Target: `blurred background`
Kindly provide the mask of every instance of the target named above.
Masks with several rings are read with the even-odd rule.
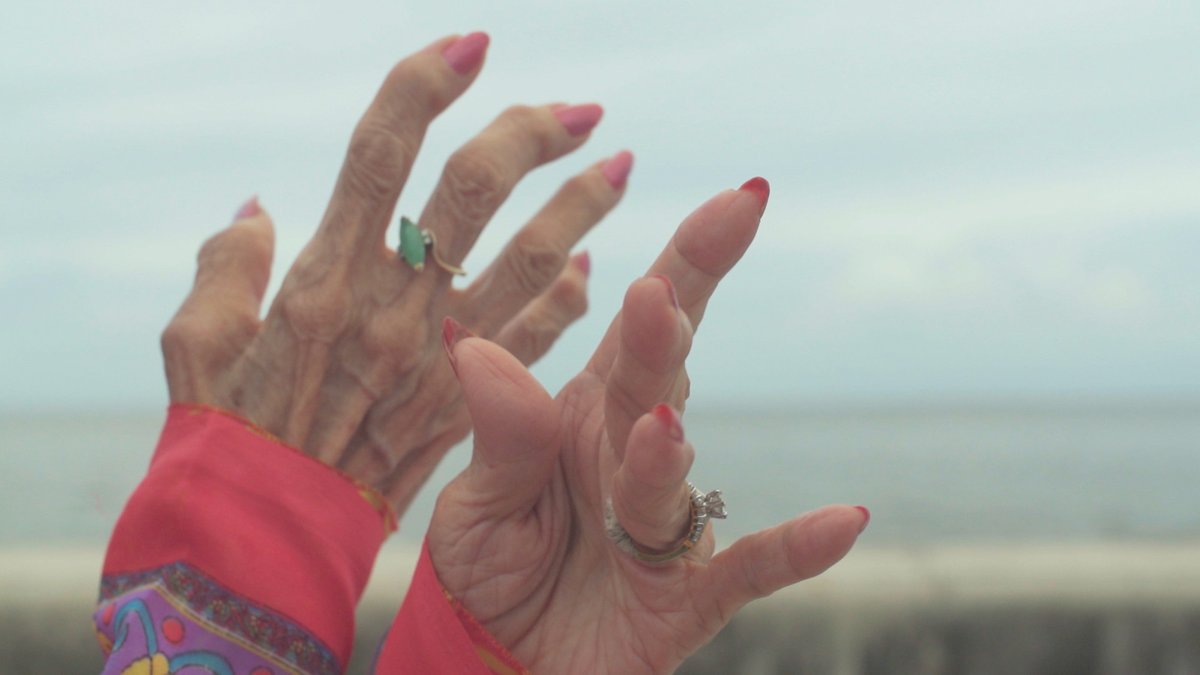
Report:
[[[527,177],[487,230],[465,266],[478,271],[567,176],[622,148],[637,155],[625,200],[583,243],[593,258],[590,311],[534,371],[553,392],[580,367],[617,307],[626,285],[648,265],[681,218],[711,194],[762,174],[773,191],[758,240],[713,300],[688,364],[695,384],[685,423],[698,451],[696,482],[725,490],[733,515],[718,532],[722,543],[829,501],[867,504],[875,515],[859,549],[810,591],[771,606],[797,628],[759,651],[743,644],[774,632],[733,627],[716,646],[741,644],[737,663],[714,648],[688,666],[700,672],[1200,672],[1200,270],[1200,4],[1185,2],[1022,0],[1010,2],[571,2],[205,3],[203,7],[140,2],[30,3],[0,11],[0,202],[8,214],[0,231],[0,559],[9,606],[38,607],[41,580],[88,606],[107,533],[150,456],[166,401],[157,337],[190,285],[196,249],[255,193],[277,226],[275,286],[319,220],[356,120],[393,62],[445,34],[487,30],[493,42],[480,80],[432,128],[397,212],[418,213],[448,155],[511,103],[600,102],[607,114],[583,149]],[[420,542],[435,490],[428,489],[385,551],[401,560]],[[77,672],[34,667],[38,646],[12,638],[0,651],[2,672]],[[466,463],[459,447],[433,478],[443,483]],[[33,614],[1,618],[16,636]],[[71,623],[89,641],[84,609]]]

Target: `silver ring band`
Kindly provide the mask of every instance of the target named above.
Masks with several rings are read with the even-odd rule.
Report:
[[[711,518],[725,519],[727,514],[720,490],[715,490],[705,493],[688,481],[691,526],[689,530],[679,542],[668,550],[660,551],[644,548],[635,541],[618,521],[610,497],[605,504],[605,521],[606,533],[619,549],[640,561],[653,564],[661,564],[682,556],[693,548],[700,540]]]

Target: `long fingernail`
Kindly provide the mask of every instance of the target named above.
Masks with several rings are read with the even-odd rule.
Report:
[[[457,374],[457,366],[454,351],[455,345],[464,338],[476,336],[471,331],[453,318],[446,316],[443,320],[443,345],[449,359],[450,364]]]
[[[766,179],[759,177],[755,177],[745,182],[738,190],[754,193],[758,197],[760,204],[760,212],[765,210],[770,194],[770,186]]]
[[[248,199],[238,210],[235,214],[234,220],[236,221],[255,216],[261,213],[261,208],[259,204],[257,194]]]
[[[622,189],[625,185],[633,164],[633,156],[631,152],[627,151],[620,151],[604,163],[601,170],[603,174],[613,189],[618,190]]]
[[[570,135],[577,136],[587,133],[597,125],[603,114],[603,108],[599,105],[590,103],[555,109],[554,114]]]
[[[653,407],[652,412],[655,416],[664,426],[667,431],[669,437],[676,442],[684,442],[684,433],[680,418],[677,412],[670,406],[664,403],[660,403]]]
[[[677,311],[680,307],[676,291],[674,285],[668,277],[662,274],[656,274],[652,276],[662,281],[666,286],[669,292],[670,298],[674,306]]]
[[[868,508],[859,504],[858,506],[853,507],[858,510],[863,514],[864,518],[859,531],[860,533],[864,531],[869,523],[871,519],[871,514]]]
[[[460,75],[464,75],[472,71],[480,65],[490,41],[489,35],[482,32],[473,32],[456,40],[446,47],[442,53],[448,64]]]
[[[584,250],[572,257],[571,262],[582,272],[585,277],[590,277],[591,265],[590,255],[588,251]]]

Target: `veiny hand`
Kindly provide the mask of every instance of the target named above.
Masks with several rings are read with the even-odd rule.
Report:
[[[232,225],[209,240],[200,252],[194,288],[164,333],[162,341],[171,401],[208,404],[234,411],[313,456],[384,492],[400,514],[449,447],[470,430],[459,388],[441,352],[436,330],[442,317],[450,315],[513,352],[524,364],[538,359],[586,307],[587,254],[569,257],[569,250],[619,201],[633,157],[624,151],[570,179],[513,238],[501,255],[463,291],[450,288],[451,275],[432,262],[416,273],[384,243],[394,208],[430,122],[471,84],[482,65],[489,37],[477,33],[442,39],[396,65],[357,126],[327,210],[315,234],[290,269],[264,321],[258,318],[274,252],[272,222],[254,199],[244,206]],[[579,148],[600,118],[599,105],[512,107],[452,156],[417,222],[436,234],[437,250],[450,264],[458,265],[519,179],[531,170]]]
[[[820,573],[845,555],[866,523],[866,511],[847,506],[830,506],[741,539],[715,557],[711,524],[696,547],[676,560],[658,565],[646,564],[619,550],[607,536],[604,523],[604,501],[611,496],[617,519],[643,549],[671,549],[690,528],[685,478],[694,457],[675,410],[681,409],[689,386],[683,363],[710,294],[752,241],[767,198],[767,182],[756,178],[739,190],[720,193],[688,217],[647,275],[630,286],[621,311],[585,369],[552,399],[519,362],[499,345],[471,337],[448,321],[445,338],[475,426],[472,463],[440,495],[428,536],[429,552],[441,582],[505,645],[535,673],[665,673],[713,637],[741,605]]]

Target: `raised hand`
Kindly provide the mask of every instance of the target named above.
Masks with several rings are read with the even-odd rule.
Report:
[[[624,151],[570,179],[513,238],[501,255],[464,290],[450,288],[451,273],[432,261],[418,272],[384,243],[396,221],[393,210],[430,122],[468,88],[480,71],[489,41],[483,32],[442,39],[396,65],[357,126],[327,210],[315,234],[290,269],[264,320],[258,319],[273,257],[273,225],[255,199],[238,212],[233,224],[209,240],[200,251],[195,286],[164,333],[163,346],[171,401],[214,405],[235,412],[313,456],[384,492],[395,510],[402,512],[448,448],[470,431],[460,392],[436,338],[440,319],[451,315],[529,363],[539,358],[586,307],[587,254],[568,257],[571,249],[620,199],[633,157]],[[481,231],[517,183],[528,171],[578,149],[601,118],[599,105],[513,106],[450,157],[440,181],[416,222],[436,238],[435,253],[452,266],[460,265]]]
[[[680,543],[692,528],[686,476],[694,458],[679,417],[689,386],[683,364],[710,295],[752,241],[767,198],[767,182],[755,178],[739,190],[722,192],[688,216],[646,277],[632,283],[621,311],[584,370],[552,398],[503,346],[472,337],[452,319],[445,323],[445,341],[476,429],[470,466],[441,492],[427,539],[431,558],[442,584],[534,673],[667,673],[707,641],[747,602],[822,572],[848,552],[869,518],[862,507],[830,506],[744,538],[716,555],[711,525],[691,550],[662,563],[647,563],[618,548],[605,530],[606,501],[641,554],[681,552]]]

